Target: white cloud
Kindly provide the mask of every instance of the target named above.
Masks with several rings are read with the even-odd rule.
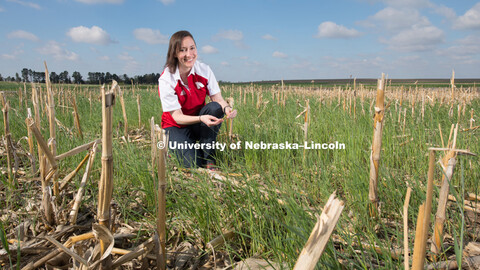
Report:
[[[388,7],[381,10],[374,15],[370,17],[365,21],[359,23],[368,26],[372,26],[374,27],[378,25],[379,27],[384,29],[391,33],[395,33],[401,30],[410,28],[414,25],[421,25],[425,26],[430,25],[429,21],[425,16],[421,16],[418,10],[409,8],[398,8]]]
[[[91,51],[98,54],[99,52],[98,48],[94,46],[90,46],[89,49]]]
[[[167,5],[171,4],[175,2],[175,0],[158,0],[161,2],[165,5]]]
[[[464,45],[477,45],[480,49],[480,36],[476,35],[470,35],[458,40],[458,43]]]
[[[18,0],[8,0],[6,1],[11,2],[19,4],[26,7],[33,8],[39,10],[41,9],[41,6],[35,3],[22,1]]]
[[[118,58],[121,60],[126,61],[134,61],[134,57],[132,57],[132,56],[127,53],[129,52],[122,52],[119,56],[118,54]]]
[[[352,38],[357,37],[362,35],[360,32],[354,29],[349,29],[342,25],[339,25],[335,23],[330,21],[328,21],[321,23],[318,27],[318,32],[316,36],[315,34],[315,37],[320,38]]]
[[[430,9],[434,13],[438,14],[449,20],[453,20],[456,18],[456,14],[453,9],[441,4],[440,5],[426,1],[401,1],[394,0],[390,1],[384,1],[387,7],[377,12],[375,15],[371,16],[366,20],[358,22],[358,24],[367,27],[373,27],[378,26],[392,32],[407,28],[414,24],[423,24],[429,25],[430,23],[427,17],[421,15],[419,9],[424,8]]]
[[[262,36],[262,39],[275,41],[276,40],[278,39],[269,34],[264,34],[266,35]]]
[[[277,51],[275,51],[272,55],[273,57],[278,58],[287,58],[288,56],[287,54]]]
[[[455,11],[451,8],[447,7],[443,5],[433,5],[432,9],[433,7],[434,12],[450,20],[452,20],[456,19],[457,16]]]
[[[87,43],[92,44],[104,45],[115,42],[110,38],[108,33],[98,26],[94,26],[90,28],[83,26],[79,26],[70,29],[66,34],[75,42]]]
[[[395,35],[389,40],[381,40],[381,42],[389,44],[389,48],[398,51],[405,51],[409,52],[416,51],[424,51],[433,49],[437,45],[444,42],[445,36],[443,31],[438,28],[434,26],[418,26],[414,25],[411,29],[404,30]]]
[[[218,49],[210,45],[206,45],[201,48],[201,52],[205,54],[213,54],[218,53]]]
[[[8,34],[7,37],[10,39],[24,39],[32,41],[39,41],[39,38],[35,35],[29,32],[22,30],[16,30],[18,31],[14,31]]]
[[[431,6],[431,2],[428,0],[404,0],[400,1],[396,0],[377,0],[373,2],[381,2],[387,5],[387,6],[402,7],[421,8],[429,7]]]
[[[476,4],[463,15],[458,17],[454,24],[454,28],[459,29],[480,29],[480,2]]]
[[[9,54],[2,54],[1,58],[8,60],[12,60],[17,58],[17,56],[23,54],[25,50],[21,49],[25,46],[23,45],[25,44],[21,43],[14,49],[13,53]]]
[[[299,61],[295,63],[291,66],[292,69],[297,70],[315,70],[312,63],[310,61],[306,60],[299,59]]]
[[[17,57],[13,54],[3,54],[1,55],[2,59],[9,60],[13,60]]]
[[[125,50],[132,51],[141,51],[141,48],[137,46],[125,46],[123,47]]]
[[[163,35],[159,30],[155,30],[148,28],[138,28],[133,31],[133,33],[136,39],[143,41],[149,44],[168,44],[169,41],[167,36]]]
[[[60,60],[67,60],[74,61],[79,59],[79,58],[78,54],[69,51],[63,48],[62,48],[61,44],[55,41],[48,41],[46,45],[42,47],[37,49],[38,52],[45,55],[52,55],[55,59]]]
[[[227,67],[225,66],[230,66],[230,63],[229,63],[225,61],[224,61],[220,63],[221,65]]]
[[[4,8],[0,7],[0,12],[4,12],[5,11]]]
[[[121,4],[125,1],[123,0],[75,0],[75,1],[86,4]]]
[[[405,56],[401,56],[391,62],[392,66],[401,66],[409,68],[411,68],[412,64],[416,64],[421,63],[421,65],[423,65],[427,64],[430,59],[427,59],[423,58],[419,55],[403,55]]]
[[[224,39],[233,41],[236,46],[240,48],[248,48],[248,46],[243,43],[243,32],[239,30],[221,30],[220,32],[216,34],[213,38],[214,41],[218,41]]]
[[[400,7],[394,7],[390,6],[381,10],[366,20],[360,23],[366,26],[373,26],[380,32],[379,39],[381,43],[387,44],[389,49],[397,51],[411,52],[416,51],[424,51],[433,49],[439,44],[443,43],[445,39],[445,32],[433,25],[426,16],[421,15],[419,11],[414,7],[413,2],[407,2],[412,5],[407,5]],[[433,9],[434,12],[443,14],[443,16],[451,18],[453,10],[443,6],[437,6],[427,1],[418,6],[426,6]],[[385,1],[389,4],[393,5],[391,1]]]
[[[110,57],[108,56],[102,56],[97,58],[100,60],[105,61],[109,61],[110,59]]]
[[[370,74],[376,74],[380,75],[379,72],[384,71],[389,71],[384,69],[386,65],[390,64],[381,57],[373,55],[358,55],[354,57],[341,57],[337,58],[328,56],[324,58],[325,65],[329,68],[324,72],[331,73],[331,77],[339,78],[340,77],[347,78],[351,75],[358,78],[361,77],[373,76]]]
[[[446,49],[440,50],[437,53],[443,57],[450,58],[456,60],[467,60],[472,59],[480,55],[480,36],[476,35],[470,35],[466,37],[455,41],[454,41],[452,46]]]
[[[236,30],[222,30],[213,38],[217,40],[221,39],[225,39],[235,41],[239,41],[243,40],[243,35],[242,31]]]
[[[258,61],[246,61],[244,64],[245,66],[250,67],[258,67],[262,65],[262,63]]]
[[[129,55],[129,53],[127,52],[122,52],[119,56],[118,54],[118,59],[119,59],[125,62],[124,64],[123,71],[128,74],[129,73],[135,73],[139,71],[140,65],[135,59],[133,56]]]

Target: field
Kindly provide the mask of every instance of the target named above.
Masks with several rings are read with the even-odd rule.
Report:
[[[317,269],[391,269],[404,268],[404,203],[408,186],[412,189],[408,210],[408,241],[411,261],[414,248],[416,223],[420,205],[426,200],[430,148],[447,148],[454,134],[452,125],[458,124],[455,149],[480,154],[479,118],[480,106],[480,89],[472,82],[457,84],[453,91],[450,84],[441,82],[433,84],[397,83],[385,85],[385,106],[378,176],[378,203],[372,216],[372,204],[369,199],[370,157],[374,132],[374,120],[377,85],[349,81],[339,85],[307,83],[222,84],[223,98],[233,100],[233,107],[239,111],[230,131],[226,121],[222,126],[218,141],[226,146],[224,151],[217,151],[218,172],[213,173],[202,170],[179,169],[173,154],[167,158],[166,175],[166,229],[167,268],[184,269],[231,269],[235,263],[253,258],[275,269],[292,269],[329,197],[333,192],[346,205],[317,265]],[[97,213],[101,158],[98,150],[85,189],[76,224],[70,224],[68,216],[84,173],[85,167],[52,200],[55,206],[55,225],[48,225],[42,209],[42,186],[38,169],[32,171],[28,141],[27,108],[33,109],[31,84],[1,83],[0,88],[9,104],[9,125],[12,141],[18,157],[18,170],[9,175],[5,139],[1,144],[0,223],[3,248],[0,252],[0,267],[24,267],[31,261],[37,261],[57,248],[43,238],[49,234],[63,244],[71,234],[81,234],[91,231]],[[161,106],[155,86],[121,85],[113,110],[113,206],[111,211],[115,234],[129,235],[115,240],[115,248],[133,249],[154,236],[156,227],[157,187],[156,168],[152,167],[150,119],[160,124]],[[480,162],[478,157],[458,154],[450,185],[450,198],[447,205],[443,247],[435,257],[427,244],[425,267],[433,264],[433,260],[455,262],[459,268],[480,253],[471,250],[480,247],[479,209],[471,196],[479,194]],[[56,119],[56,147],[59,154],[102,137],[102,112],[99,86],[53,85]],[[432,208],[428,239],[432,236],[443,172],[440,162],[435,162]],[[84,152],[58,161],[58,180],[62,180],[80,164],[88,152]],[[35,85],[40,91],[41,132],[44,138],[49,139],[45,85]],[[344,149],[273,149],[275,145],[308,144],[344,144]],[[140,265],[156,265],[153,257],[146,255],[124,264],[124,269],[140,269]],[[95,243],[93,239],[76,244],[75,252],[82,254]],[[72,98],[75,97],[83,138],[75,127]],[[223,234],[223,240],[219,246],[213,246],[210,241]],[[447,155],[447,150],[434,152],[436,161]],[[124,98],[127,124],[124,119],[119,94]],[[69,256],[56,266],[74,265]],[[40,242],[40,249],[34,252],[27,249]],[[38,157],[36,142],[32,156]],[[71,230],[59,236],[67,227]],[[230,145],[241,145],[241,150]]]

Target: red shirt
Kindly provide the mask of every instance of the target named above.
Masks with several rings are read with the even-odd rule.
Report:
[[[205,104],[205,99],[207,95],[209,96],[214,95],[220,92],[220,89],[213,73],[208,65],[202,63],[197,60],[187,78],[188,80],[188,85],[184,85],[180,77],[178,66],[174,75],[166,67],[159,79],[159,94],[162,104],[163,111],[161,124],[163,129],[174,126],[180,128],[184,125],[179,125],[173,118],[170,112],[181,109],[184,115],[198,116],[200,110]]]

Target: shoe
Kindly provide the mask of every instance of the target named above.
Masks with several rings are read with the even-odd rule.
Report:
[[[214,165],[216,164],[212,162],[208,162],[210,163],[207,163],[206,168],[207,169],[211,171],[218,171],[218,168]]]

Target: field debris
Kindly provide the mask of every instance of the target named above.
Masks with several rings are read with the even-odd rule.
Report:
[[[177,168],[173,152],[157,147],[168,140],[155,119],[159,113],[150,97],[157,95],[155,87],[142,89],[111,84],[103,86],[105,95],[99,95],[99,86],[75,87],[74,92],[66,85],[36,84],[20,89],[22,100],[19,105],[18,90],[2,96],[4,115],[3,138],[0,142],[0,268],[47,269],[293,269],[311,269],[315,267],[378,268],[410,267],[413,255],[415,268],[437,269],[478,268],[480,264],[480,197],[473,187],[478,166],[478,125],[477,111],[480,92],[476,87],[462,87],[452,74],[452,83],[447,87],[422,87],[420,83],[398,86],[387,80],[367,87],[355,79],[353,85],[323,85],[317,82],[299,87],[283,84],[260,86],[254,84],[225,86],[230,95],[229,104],[252,118],[245,120],[226,121],[218,139],[227,144],[256,139],[269,143],[267,139],[332,142],[340,129],[345,129],[346,140],[352,137],[346,151],[275,151],[244,149],[226,150],[220,154],[217,170]],[[428,174],[425,153],[437,151],[438,160],[430,158]],[[440,123],[447,123],[451,134],[444,140]],[[430,211],[436,211],[434,226],[429,226]],[[299,129],[294,117],[302,118]],[[417,208],[426,199],[428,207]],[[100,107],[104,117],[100,123]],[[345,207],[349,214],[341,215]],[[120,104],[114,105],[117,96]],[[372,119],[374,131],[372,142]]]

